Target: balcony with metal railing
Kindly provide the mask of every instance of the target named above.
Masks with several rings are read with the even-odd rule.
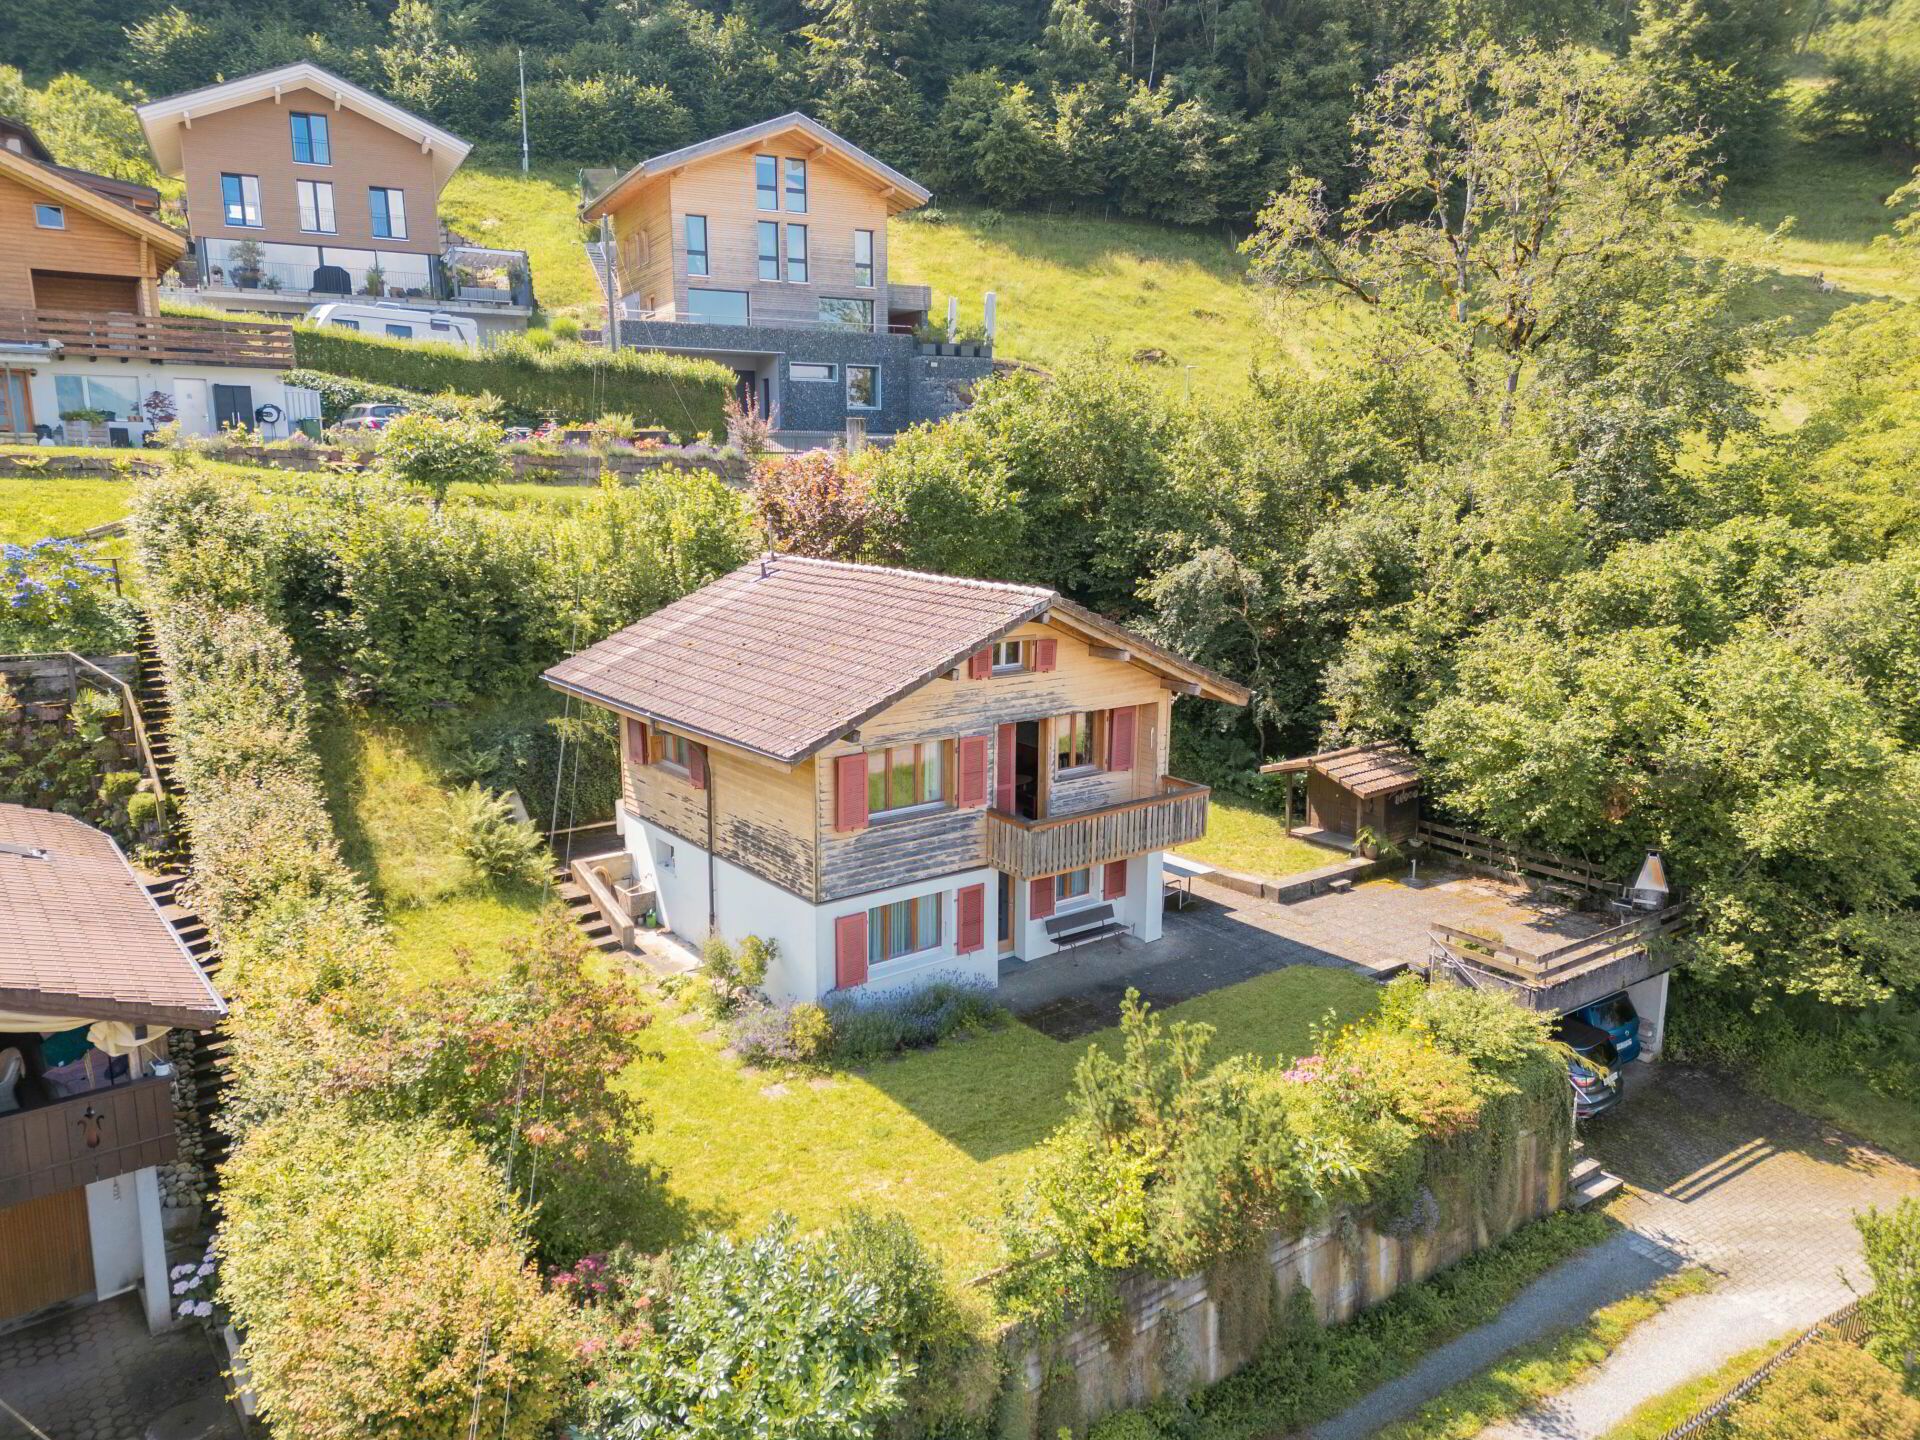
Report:
[[[998,809],[989,809],[986,819],[986,864],[1022,879],[1063,873],[1192,843],[1205,835],[1210,791],[1206,786],[1165,775],[1157,794],[1061,815],[1032,820]]]
[[[268,307],[280,296],[316,303],[384,299],[424,305],[448,305],[530,309],[534,302],[529,259],[524,251],[452,243],[440,254],[277,244],[211,238],[197,241],[167,280],[170,288],[203,293],[249,294]]]

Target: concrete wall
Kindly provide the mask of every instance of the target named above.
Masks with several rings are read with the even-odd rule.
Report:
[[[1123,1315],[1115,1322],[1083,1324],[1042,1348],[1015,1339],[1010,1389],[1002,1398],[1002,1436],[1053,1440],[1059,1426],[1083,1435],[1086,1425],[1108,1413],[1223,1379],[1254,1359],[1298,1287],[1305,1289],[1322,1324],[1342,1321],[1560,1207],[1565,1194],[1566,1151],[1525,1130],[1504,1153],[1502,1171],[1484,1196],[1468,1176],[1452,1177],[1434,1186],[1439,1218],[1428,1228],[1401,1235],[1384,1233],[1365,1217],[1342,1213],[1305,1235],[1272,1234],[1253,1256],[1221,1263],[1208,1273],[1169,1280],[1141,1279],[1123,1284]]]

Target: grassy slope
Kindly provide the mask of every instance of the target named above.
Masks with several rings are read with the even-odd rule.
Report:
[[[1260,876],[1279,876],[1319,868],[1344,859],[1344,853],[1294,839],[1285,832],[1284,819],[1215,794],[1209,806],[1207,834],[1200,842],[1180,847],[1177,853],[1211,865]]]
[[[578,192],[572,171],[553,167],[536,170],[523,180],[516,169],[492,169],[469,163],[452,178],[440,200],[441,219],[454,231],[475,244],[528,251],[533,272],[536,300],[548,313],[567,313],[595,323],[602,306],[598,286],[584,249],[582,231],[575,214]]]

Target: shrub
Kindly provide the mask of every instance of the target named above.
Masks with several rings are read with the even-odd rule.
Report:
[[[71,650],[94,655],[123,652],[132,648],[136,628],[133,608],[113,590],[113,569],[96,559],[92,543],[78,539],[47,538],[26,545],[0,544],[0,653],[25,653],[55,650]]]
[[[1870,1332],[1867,1349],[1879,1359],[1902,1373],[1907,1390],[1920,1396],[1920,1201],[1908,1196],[1886,1213],[1873,1206],[1853,1218],[1864,1243],[1865,1258],[1874,1287],[1861,1306]]]
[[[498,432],[483,423],[414,413],[397,417],[379,432],[376,451],[382,469],[400,483],[429,492],[438,508],[454,484],[492,484],[510,478],[511,470],[500,451]]]
[[[434,395],[315,370],[295,369],[286,373],[285,384],[315,391],[320,395],[323,425],[330,427],[336,424],[353,405],[371,403],[404,404],[413,410],[446,418],[498,418],[500,401],[492,395],[464,396],[449,391]]]
[[[448,827],[454,847],[485,878],[537,885],[543,882],[554,863],[539,832],[530,824],[515,818],[505,797],[496,795],[477,782],[452,793],[448,798]]]
[[[1005,1012],[988,983],[959,976],[873,996],[834,995],[823,1006],[833,1037],[828,1058],[835,1064],[845,1066],[865,1064],[906,1049],[931,1046],[956,1033],[979,1031],[1004,1022]]]
[[[541,346],[528,337],[504,337],[478,353],[453,344],[391,340],[330,326],[296,325],[295,352],[299,368],[425,393],[490,394],[503,397],[499,419],[510,425],[533,425],[597,415],[610,408],[627,411],[682,434],[721,432],[721,407],[735,380],[729,371],[708,361],[629,349],[614,351],[556,338]]]
[[[502,1187],[493,1166],[471,1139],[428,1123],[352,1120],[329,1108],[298,1109],[253,1132],[224,1169],[218,1242],[220,1297],[244,1337],[242,1357],[263,1417],[277,1432],[318,1440],[416,1440],[424,1434],[454,1434],[478,1420],[482,1433],[530,1439],[546,1435],[568,1399],[579,1332],[562,1299],[546,1293],[523,1258],[526,1216]]]
[[[1920,1433],[1920,1402],[1900,1393],[1897,1373],[1858,1348],[1840,1341],[1823,1338],[1798,1353],[1724,1416],[1698,1433],[1706,1440],[1871,1440],[1909,1440]]]
[[[888,1419],[904,1411],[908,1381],[928,1351],[929,1332],[945,1333],[947,1312],[935,1269],[902,1221],[857,1217],[817,1238],[802,1237],[791,1219],[782,1215],[748,1239],[710,1234],[670,1254],[668,1282],[644,1308],[650,1331],[628,1347],[615,1349],[588,1395],[586,1432],[614,1440],[672,1434],[690,1440],[731,1440],[744,1435],[777,1435],[786,1440],[856,1440],[880,1434]]]
[[[749,934],[737,948],[720,935],[710,935],[702,948],[701,976],[705,983],[701,998],[704,1008],[717,1019],[734,1015],[743,1006],[758,999],[770,964],[778,955],[777,943]]]

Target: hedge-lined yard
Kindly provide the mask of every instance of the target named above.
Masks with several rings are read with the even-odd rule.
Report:
[[[724,434],[723,404],[733,385],[733,374],[715,363],[685,357],[626,349],[610,351],[576,342],[558,341],[543,347],[521,336],[509,336],[476,353],[454,344],[389,339],[330,326],[295,325],[295,358],[300,368],[428,394],[450,391],[464,395],[490,394],[500,402],[503,422],[531,426],[547,421],[582,422],[610,413],[627,414],[643,425],[661,427],[683,436]]]

